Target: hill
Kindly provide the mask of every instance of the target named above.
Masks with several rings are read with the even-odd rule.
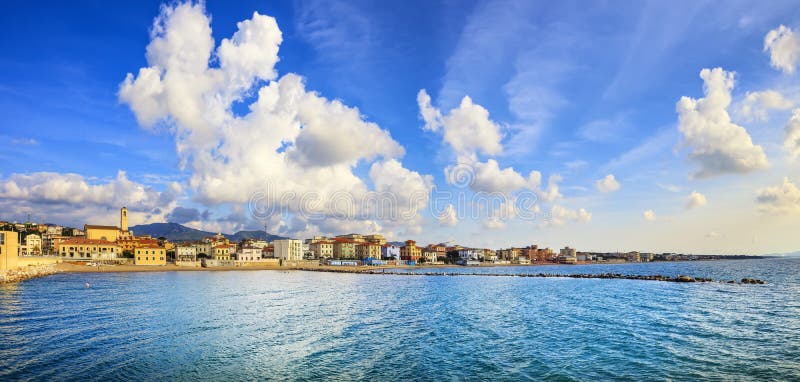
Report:
[[[177,223],[150,223],[152,224],[138,225],[129,228],[137,235],[149,235],[155,238],[160,237],[164,237],[173,242],[190,241],[198,241],[205,237],[217,235],[215,232],[204,231],[184,226]],[[286,238],[281,236],[270,234],[262,230],[255,231],[240,231],[233,234],[223,234],[229,240],[238,242],[244,239],[257,239],[269,241]]]

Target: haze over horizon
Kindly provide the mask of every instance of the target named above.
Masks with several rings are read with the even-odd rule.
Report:
[[[303,238],[318,234],[382,233],[392,240],[415,239],[421,243],[452,241],[485,247],[531,244],[602,251],[635,250],[659,252],[762,254],[797,252],[800,223],[800,94],[797,67],[800,56],[800,11],[794,2],[774,1],[754,9],[749,2],[643,2],[591,4],[485,0],[453,3],[407,2],[396,3],[297,1],[292,2],[184,3],[135,2],[108,9],[102,3],[31,3],[4,7],[2,46],[7,53],[0,62],[0,110],[6,118],[0,130],[6,149],[0,152],[0,219],[24,220],[28,214],[62,225],[115,224],[121,205],[129,208],[131,225],[169,221],[212,232],[267,229],[272,234]],[[332,206],[342,192],[353,197],[357,217],[343,218]],[[393,195],[392,213],[378,214],[367,201],[374,194]],[[501,195],[507,203],[479,206],[474,195]],[[252,214],[254,197],[283,213]],[[290,195],[315,195],[319,203],[309,206]],[[536,198],[524,211],[512,211],[527,195]]]

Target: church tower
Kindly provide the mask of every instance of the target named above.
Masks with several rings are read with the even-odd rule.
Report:
[[[120,230],[124,232],[128,231],[128,212],[126,207],[122,207],[121,209],[120,216]]]

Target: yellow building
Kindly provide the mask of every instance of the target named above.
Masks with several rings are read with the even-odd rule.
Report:
[[[417,262],[422,255],[422,249],[416,245],[416,242],[412,240],[407,240],[405,243],[406,245],[400,248],[400,254],[402,260],[413,261]]]
[[[18,266],[19,238],[19,233],[12,231],[0,231],[0,270],[7,270],[15,268]]]
[[[381,258],[381,245],[371,242],[365,243],[358,243],[355,248],[356,252],[356,257],[360,259],[372,258],[379,259]]]
[[[106,259],[116,259],[121,253],[120,247],[115,243],[105,240],[88,239],[81,237],[76,237],[68,239],[60,240],[56,245],[56,251],[60,257],[77,258]]]
[[[365,236],[365,240],[370,243],[374,243],[380,245],[380,246],[385,245],[387,241],[386,240],[383,235],[379,234],[370,234],[372,235],[367,235]]]
[[[121,239],[132,238],[133,234],[128,228],[128,212],[126,207],[122,207],[120,211],[120,227],[113,226],[93,225],[85,225],[84,230],[86,239],[99,240],[103,240],[115,242]]]
[[[314,253],[317,258],[332,258],[334,253],[334,241],[323,240],[325,241],[314,241],[309,245],[309,249]]]
[[[144,246],[135,249],[134,265],[166,265],[166,252],[165,248],[156,246]]]
[[[85,238],[92,240],[100,240],[116,242],[120,236],[120,229],[114,226],[90,225],[84,225]]]
[[[212,258],[216,260],[231,260],[232,251],[235,247],[234,245],[226,244],[221,244],[213,247],[212,254]]]

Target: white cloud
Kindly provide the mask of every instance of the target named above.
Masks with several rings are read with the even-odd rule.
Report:
[[[376,193],[388,196],[388,198],[377,198],[378,202],[382,202],[387,199],[393,202],[389,209],[386,205],[376,206],[370,202],[366,203],[371,208],[379,207],[374,212],[380,215],[375,216],[378,220],[419,222],[418,212],[424,209],[428,204],[429,197],[433,184],[433,178],[429,175],[423,175],[407,169],[398,161],[394,159],[390,159],[375,163],[370,167],[369,175],[374,185]]]
[[[485,163],[479,162],[475,163],[475,177],[472,189],[476,191],[489,192],[511,193],[525,187],[531,189],[535,189],[539,187],[541,180],[541,174],[537,171],[532,171],[529,175],[527,179],[510,167],[500,169],[498,162],[494,159],[490,159]]]
[[[686,207],[688,209],[692,209],[703,206],[707,204],[707,200],[705,196],[697,191],[693,191],[687,198]]]
[[[78,206],[86,204],[119,208],[125,206],[133,210],[151,210],[170,204],[174,199],[176,194],[169,192],[161,192],[129,180],[124,171],[119,171],[115,179],[106,183],[95,184],[88,182],[82,175],[41,172],[29,174],[14,174],[0,182],[0,197],[10,199],[44,203],[58,203]],[[179,191],[179,186],[175,184],[170,191]]]
[[[800,109],[795,109],[792,116],[785,127],[784,147],[789,153],[790,158],[795,159],[800,158]]]
[[[765,168],[769,165],[761,145],[754,145],[745,128],[731,122],[727,109],[731,102],[731,91],[734,85],[734,74],[719,68],[702,70],[699,75],[704,81],[704,90],[705,98],[695,99],[683,96],[675,107],[679,118],[678,128],[684,137],[684,145],[692,149],[688,157],[701,167],[692,175],[696,178],[705,178],[730,173],[744,173]]]
[[[766,213],[777,214],[783,214],[800,213],[800,189],[785,176],[782,185],[774,186],[765,188],[758,191],[756,200],[761,206],[761,211]]]
[[[643,216],[646,220],[651,221],[653,221],[657,219],[657,217],[654,211],[652,210],[647,210],[643,212]]]
[[[662,184],[658,183],[657,186],[662,189],[673,193],[677,193],[681,191],[681,189],[679,186],[671,184]]]
[[[767,90],[759,92],[748,92],[741,104],[738,111],[738,116],[745,120],[750,121],[754,120],[761,121],[767,121],[769,110],[788,110],[793,106],[793,102],[787,99],[780,93],[774,90]]]
[[[448,114],[444,115],[437,109],[431,106],[430,98],[423,88],[418,94],[417,98],[420,114],[424,121],[426,130],[438,131],[441,127],[444,131],[443,140],[449,144],[456,153],[461,156],[473,156],[479,152],[488,155],[496,155],[502,153],[500,126],[489,118],[489,112],[481,106],[473,103],[469,96],[464,96],[458,108],[452,109]]]
[[[601,192],[605,193],[614,192],[620,189],[620,185],[613,174],[607,174],[605,178],[600,179],[595,182],[596,188]]]
[[[438,218],[439,224],[446,226],[454,226],[458,224],[458,218],[456,213],[455,208],[452,204],[448,204],[444,211]]]
[[[499,217],[494,216],[490,216],[490,217],[485,220],[484,220],[483,224],[484,228],[491,229],[500,229],[505,228],[506,224],[506,223],[502,221]]]
[[[797,63],[800,58],[800,38],[789,28],[781,24],[779,27],[768,32],[764,39],[764,52],[769,51],[770,57],[770,62],[773,67],[789,74],[794,73]]]
[[[558,183],[562,180],[561,176],[557,174],[553,174],[548,179],[548,184],[547,188],[543,189],[538,192],[538,195],[541,201],[546,202],[553,202],[564,197],[560,192]]]
[[[418,93],[417,97],[417,101],[420,111],[420,116],[425,123],[424,130],[436,132],[442,125],[442,116],[440,111],[432,106],[431,102],[431,98],[427,93],[425,89],[421,89]]]
[[[430,186],[430,178],[403,168],[397,159],[403,156],[404,150],[387,131],[366,120],[357,109],[307,90],[302,77],[289,73],[279,78],[275,69],[282,35],[274,18],[256,13],[249,19],[237,24],[238,28],[231,39],[223,39],[215,52],[209,19],[202,4],[186,3],[164,8],[154,23],[151,42],[147,49],[147,67],[141,68],[136,76],[129,74],[120,86],[119,99],[128,104],[142,126],[165,123],[172,130],[181,164],[190,170],[189,184],[197,200],[206,204],[243,203],[260,194],[263,203],[297,212],[302,208],[301,196],[312,194],[319,200],[314,212],[331,213],[335,195],[347,194],[356,202],[356,212],[372,213],[368,206],[359,204],[369,190],[368,183],[353,172],[358,164],[372,165],[370,175],[377,191],[395,193],[396,197],[417,207],[422,201],[408,201],[409,195]],[[236,116],[231,110],[234,102],[249,102],[249,112]],[[363,223],[376,228],[382,225],[367,219]],[[320,221],[309,221],[305,226],[322,226]],[[414,218],[413,226],[419,223],[419,218]]]
[[[96,222],[109,224],[114,222],[114,210],[118,216],[118,209],[126,205],[131,212],[131,224],[149,221],[161,221],[164,215],[174,207],[177,195],[183,190],[177,183],[168,184],[165,191],[159,191],[128,179],[125,171],[119,171],[115,179],[105,182],[91,181],[78,174],[69,173],[65,174],[48,172],[39,172],[28,174],[12,174],[8,178],[0,180],[0,209],[13,213],[29,212],[36,215],[46,210],[48,221],[79,225]]]
[[[557,226],[564,225],[568,221],[581,222],[586,223],[590,222],[592,218],[592,214],[583,208],[581,208],[574,210],[556,204],[551,207],[550,214],[550,223]]]

